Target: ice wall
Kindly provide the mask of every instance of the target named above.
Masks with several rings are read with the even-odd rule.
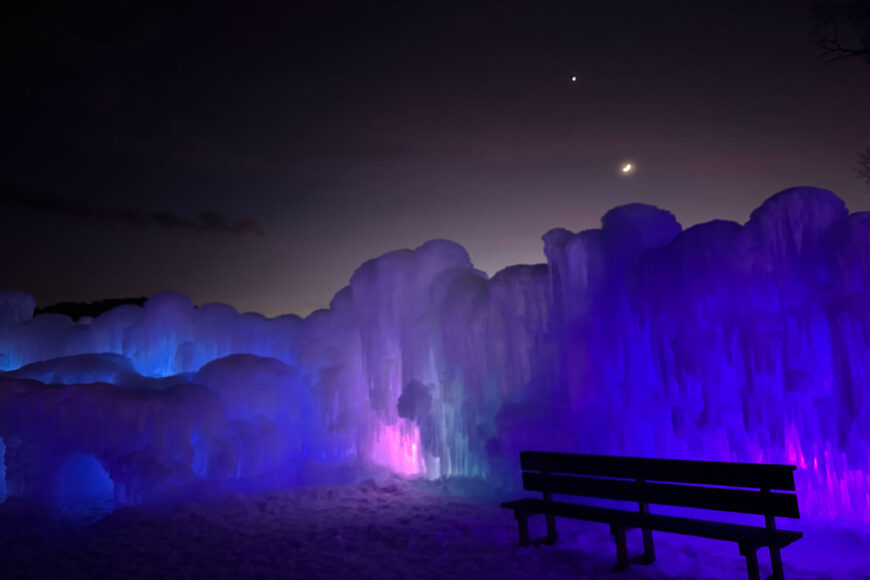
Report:
[[[799,465],[800,504],[804,513],[868,519],[868,461],[870,454],[867,399],[868,325],[868,215],[848,213],[842,201],[828,191],[798,187],[773,196],[757,209],[745,226],[717,220],[680,232],[668,213],[650,208],[621,207],[604,217],[602,230],[577,234],[555,231],[544,236],[554,287],[553,329],[560,335],[559,381],[566,389],[566,421],[576,424],[573,446],[591,451],[677,457],[790,463]]]
[[[123,306],[79,324],[54,313],[32,317],[34,299],[22,292],[0,292],[0,431],[5,453],[5,492],[58,504],[110,478],[115,503],[133,503],[185,482],[276,476],[292,480],[305,463],[382,465],[401,473],[439,476],[482,476],[496,482],[516,479],[516,452],[527,448],[797,464],[802,513],[870,522],[870,415],[867,408],[870,331],[870,214],[850,213],[832,192],[799,187],[774,195],[755,211],[746,225],[715,220],[683,231],[670,212],[637,203],[608,211],[599,229],[575,233],[559,228],[544,235],[545,264],[509,267],[490,278],[475,269],[462,246],[440,239],[363,263],[328,308],[305,317],[266,318],[214,303],[195,307],[185,295],[162,292],[141,307]]]

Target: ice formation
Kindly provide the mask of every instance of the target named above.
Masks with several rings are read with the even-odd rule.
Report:
[[[475,269],[463,247],[445,240],[430,241],[413,251],[393,251],[362,265],[325,311],[268,319],[216,303],[195,307],[184,294],[156,294],[143,307],[124,305],[87,321],[46,313],[33,318],[34,298],[20,291],[0,292],[0,494],[17,495],[59,507],[102,493],[112,505],[135,503],[189,482],[274,477],[292,480],[303,464],[380,464],[398,472],[432,477],[475,476],[498,482],[516,479],[517,451],[528,448],[702,459],[792,463],[798,465],[799,499],[803,514],[870,521],[870,213],[849,213],[842,201],[829,191],[805,187],[778,192],[755,211],[745,225],[717,220],[683,230],[670,212],[640,203],[616,208],[604,215],[601,228],[577,233],[557,228],[543,236],[547,264],[511,266],[490,278]]]

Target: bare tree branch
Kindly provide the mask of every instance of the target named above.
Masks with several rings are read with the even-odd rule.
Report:
[[[813,36],[816,43],[823,51],[819,56],[828,62],[832,62],[862,55],[870,61],[870,0],[817,0],[813,3],[811,19]],[[848,41],[841,40],[842,35],[848,36]]]
[[[870,50],[864,49],[855,49],[842,46],[836,38],[818,38],[817,45],[825,51],[819,56],[829,62],[833,62],[840,60],[857,56],[870,56]]]
[[[864,180],[870,191],[870,146],[867,146],[863,152],[858,154],[858,167],[855,169],[859,179]]]
[[[870,0],[814,0],[811,9],[811,32],[816,43],[823,51],[819,56],[829,63],[861,56],[870,65]],[[864,151],[858,154],[858,163],[855,170],[857,177],[866,183],[868,193],[870,193],[870,145]],[[845,35],[849,40],[841,41],[841,34]]]

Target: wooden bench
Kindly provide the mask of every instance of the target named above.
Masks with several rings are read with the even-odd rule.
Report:
[[[794,480],[794,466],[643,458],[525,451],[520,453],[524,489],[543,493],[543,498],[525,498],[503,503],[502,507],[512,509],[518,522],[520,545],[556,544],[557,538],[555,516],[608,523],[615,539],[617,558],[616,570],[624,570],[632,563],[649,564],[655,560],[652,530],[737,542],[741,556],[745,556],[750,580],[759,580],[759,573],[756,552],[760,547],[769,547],[773,578],[783,580],[780,549],[802,537],[802,533],[776,529],[775,516],[799,519]],[[682,517],[650,513],[649,505],[677,506],[764,516],[764,526],[729,523],[698,517]],[[636,502],[636,508],[600,507],[554,500],[554,494]],[[626,544],[626,531],[635,528],[642,529],[644,553],[629,560]],[[546,518],[547,536],[534,542],[529,541],[528,516],[542,513]]]

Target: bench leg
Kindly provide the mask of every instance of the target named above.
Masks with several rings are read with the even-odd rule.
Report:
[[[547,532],[545,543],[548,545],[555,545],[558,539],[556,528],[555,517],[553,514],[546,514]]]
[[[611,525],[611,532],[614,536],[616,545],[617,561],[614,571],[621,571],[626,570],[629,566],[626,541],[626,528],[619,526]]]
[[[650,564],[655,561],[655,553],[652,534],[652,530],[648,529],[642,529],[643,538],[644,552],[641,558],[641,562],[644,564]]]
[[[772,569],[772,576],[773,580],[784,580],[784,577],[780,549],[774,546],[770,546],[770,557]]]
[[[530,545],[528,523],[528,515],[525,513],[521,513],[515,512],[515,517],[518,521],[519,535],[519,542],[521,547],[527,547]]]
[[[758,565],[757,560],[756,547],[743,544],[739,544],[739,550],[741,555],[745,556],[747,565],[748,576],[749,580],[760,580]]]

